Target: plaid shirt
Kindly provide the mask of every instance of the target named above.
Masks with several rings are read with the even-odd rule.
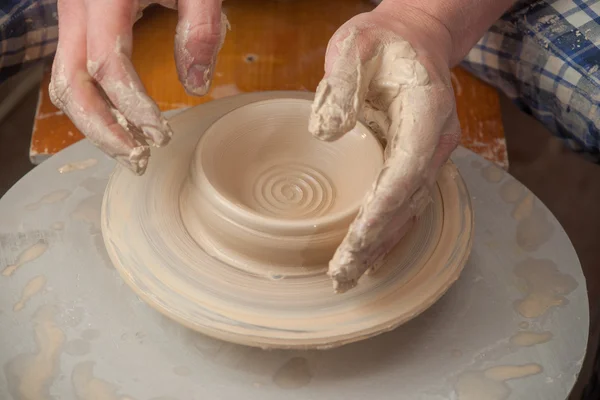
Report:
[[[596,162],[600,161],[600,114],[598,104],[600,100],[600,0],[530,0],[519,2],[490,29],[470,52],[463,62],[465,68],[502,91],[524,111],[532,115],[540,121],[554,134],[561,138],[574,151],[584,153]]]
[[[597,162],[600,161],[600,117],[598,105],[600,98],[600,0],[521,0],[492,27],[469,53],[461,65],[480,78],[501,90],[523,110],[537,118],[552,132],[564,140],[566,144],[574,150],[585,154]],[[38,59],[50,56],[55,52],[58,35],[56,7],[56,0],[0,0],[0,82]]]
[[[58,39],[58,28],[56,0],[0,0],[0,84],[9,77],[34,63],[46,58],[52,57],[55,53]]]

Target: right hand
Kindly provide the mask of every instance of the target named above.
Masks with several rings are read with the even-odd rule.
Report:
[[[228,23],[221,11],[221,0],[168,0],[154,1],[108,0],[104,1],[86,0],[58,0],[59,39],[49,91],[51,101],[66,114],[86,137],[110,156],[140,175],[145,171],[150,153],[149,145],[162,146],[168,143],[172,135],[171,129],[155,103],[147,94],[130,60],[132,49],[132,28],[141,10],[151,3],[158,3],[171,8],[179,7],[179,18],[175,38],[175,57],[179,78],[188,93],[195,95],[203,95],[209,90],[217,54],[223,42]]]

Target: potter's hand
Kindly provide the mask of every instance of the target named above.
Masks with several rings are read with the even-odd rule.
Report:
[[[354,127],[358,119],[363,119],[379,137],[385,147],[385,164],[372,188],[365,198],[358,214],[330,263],[329,270],[337,292],[342,292],[354,286],[359,278],[379,261],[402,237],[414,220],[430,201],[430,191],[436,179],[437,174],[459,142],[460,134],[449,70],[451,41],[448,30],[434,19],[411,10],[403,10],[403,17],[392,17],[380,7],[375,11],[357,16],[341,27],[330,41],[326,57],[325,76],[318,87],[310,121],[310,130],[317,137],[324,140],[335,140]]]
[[[149,155],[149,144],[160,146],[167,144],[172,134],[171,130],[156,104],[147,94],[130,60],[132,49],[132,27],[141,10],[152,1],[109,0],[105,1],[82,0],[58,0],[59,40],[49,91],[52,102],[69,116],[80,131],[105,152],[138,174],[142,174],[145,170]],[[226,22],[221,13],[221,0],[164,0],[155,2],[172,8],[178,5],[179,19],[175,41],[175,57],[180,81],[189,93],[199,95],[205,94],[209,87],[216,56],[224,38]]]

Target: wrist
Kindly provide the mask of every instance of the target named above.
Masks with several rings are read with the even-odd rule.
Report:
[[[458,64],[489,28],[498,19],[514,4],[516,0],[432,0],[415,2],[414,0],[384,0],[374,11],[384,13],[397,19],[419,31],[423,31],[432,44],[442,44],[446,47],[448,63],[450,67]]]

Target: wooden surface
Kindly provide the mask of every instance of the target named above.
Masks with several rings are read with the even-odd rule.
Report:
[[[133,62],[148,92],[162,110],[174,109],[198,104],[243,92],[274,90],[302,90],[313,91],[322,77],[325,51],[329,39],[339,26],[356,14],[371,10],[373,5],[366,0],[304,0],[288,1],[266,0],[229,0],[223,5],[232,27],[219,56],[211,92],[205,97],[193,97],[186,94],[177,77],[173,54],[174,35],[177,19],[177,12],[160,8],[149,8],[134,28],[134,41]],[[462,69],[455,69],[452,73],[459,117],[463,131],[462,145],[503,166],[507,166],[506,149],[497,93],[494,89],[481,82]],[[50,77],[48,68],[41,86],[39,103],[34,126],[30,154],[32,161],[36,163],[78,141],[83,137],[66,116],[51,104],[47,89]]]

